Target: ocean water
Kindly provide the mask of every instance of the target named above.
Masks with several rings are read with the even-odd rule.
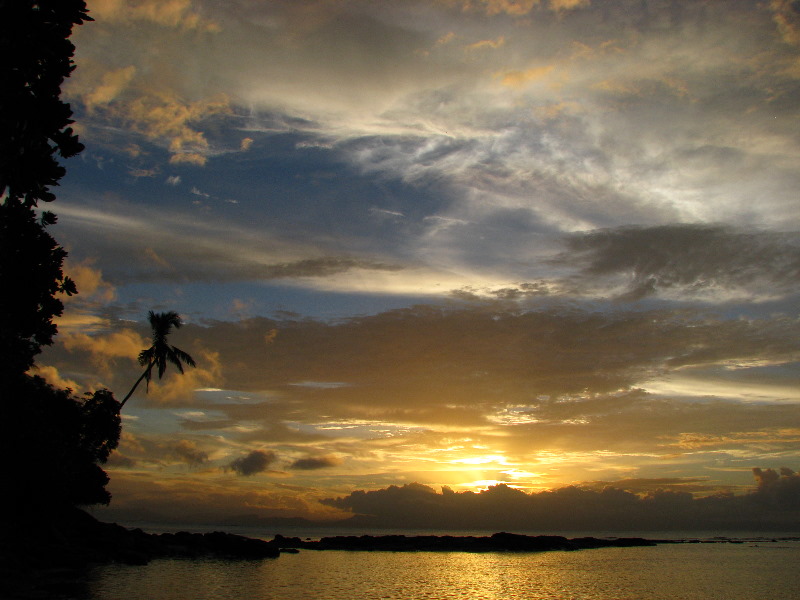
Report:
[[[649,599],[716,600],[796,600],[800,595],[800,540],[748,541],[741,543],[707,543],[663,545],[652,547],[594,549],[571,552],[517,553],[471,553],[303,551],[262,561],[180,560],[156,560],[145,566],[106,565],[92,570],[86,583],[84,600],[373,600],[458,599],[483,600],[645,600]]]

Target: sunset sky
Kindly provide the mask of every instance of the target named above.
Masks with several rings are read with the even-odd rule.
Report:
[[[67,268],[81,294],[67,300],[56,343],[39,358],[39,374],[80,392],[108,386],[121,400],[142,371],[135,358],[148,344],[147,310],[176,310],[187,322],[170,340],[194,356],[199,367],[140,388],[125,407],[123,440],[108,466],[113,517],[211,521],[234,515],[341,518],[359,510],[352,492],[415,484],[476,493],[500,482],[528,493],[575,485],[598,491],[609,485],[632,492],[748,493],[755,485],[752,468],[800,470],[800,7],[786,0],[90,0],[92,22],[75,29],[76,71],[63,88],[87,150],[71,161],[52,209],[60,218],[51,233],[70,251]]]

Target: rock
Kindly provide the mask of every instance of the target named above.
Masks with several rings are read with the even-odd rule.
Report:
[[[580,538],[571,540],[561,536],[540,535],[532,536],[500,532],[488,537],[464,536],[441,536],[429,535],[413,536],[395,535],[375,536],[369,535],[324,537],[317,541],[304,541],[299,538],[287,538],[277,535],[271,542],[284,549],[335,550],[362,551],[455,551],[478,552],[538,552],[558,550],[564,551],[617,546],[647,546],[656,545],[655,541],[638,538],[604,539],[592,538]]]
[[[87,570],[91,565],[115,562],[133,565],[144,565],[153,559],[165,557],[200,558],[218,558],[231,560],[277,558],[280,553],[278,546],[269,542],[221,532],[203,533],[150,534],[138,529],[128,529],[117,524],[101,522],[83,511],[72,509],[17,523],[8,518],[0,524],[0,598],[56,598],[52,591],[83,580]]]

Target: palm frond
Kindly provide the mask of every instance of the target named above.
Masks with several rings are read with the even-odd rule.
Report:
[[[192,367],[196,367],[196,364],[193,358],[189,354],[182,350],[174,346],[170,347],[174,353],[180,361]]]
[[[154,348],[152,347],[141,351],[138,357],[138,361],[141,366],[145,366],[149,364],[153,360],[154,356]]]
[[[179,314],[173,311],[158,313],[151,310],[148,314],[148,318],[152,331],[152,346],[141,351],[138,356],[138,361],[141,366],[147,367],[120,405],[121,407],[131,396],[140,382],[146,379],[148,390],[154,367],[157,367],[159,380],[163,377],[168,363],[174,364],[181,374],[184,374],[183,363],[192,367],[196,366],[194,359],[186,352],[176,347],[167,344],[167,338],[172,328],[179,329],[183,323]]]
[[[152,331],[152,337],[154,345],[165,342],[173,327],[177,329],[181,327],[183,323],[179,314],[173,311],[161,313],[157,313],[153,311],[149,311],[148,316]]]

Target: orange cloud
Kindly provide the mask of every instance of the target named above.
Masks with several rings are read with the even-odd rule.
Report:
[[[540,0],[480,0],[480,4],[484,5],[487,14],[492,15],[503,13],[518,16],[528,14],[532,9],[540,4]]]
[[[795,46],[800,46],[800,17],[795,8],[793,8],[794,3],[787,0],[771,0],[769,7],[773,12],[773,19],[783,40],[788,44]]]
[[[195,368],[187,368],[182,375],[173,371],[171,376],[166,375],[164,379],[151,381],[148,395],[158,403],[167,404],[184,404],[192,400],[195,390],[220,385],[222,378],[222,370],[219,353],[204,350],[200,352],[201,358],[200,362],[205,366],[199,366]]]
[[[542,4],[541,0],[442,0],[448,4],[455,4],[465,10],[477,10],[482,11],[489,15],[495,15],[504,14],[514,16],[523,16],[528,14],[533,10]],[[565,11],[590,6],[591,0],[549,0],[547,7],[553,11]]]
[[[185,163],[203,166],[207,160],[209,144],[203,132],[197,129],[195,124],[215,115],[227,114],[231,111],[228,97],[223,94],[197,101],[187,101],[165,88],[157,90],[130,86],[137,69],[132,66],[105,73],[98,84],[94,85],[90,82],[96,77],[89,69],[74,85],[75,89],[89,89],[79,95],[89,110],[107,120],[124,123],[129,130],[144,136],[149,140],[166,144],[172,156],[170,162],[174,164]],[[242,149],[246,150],[252,142],[243,141]],[[132,155],[139,155],[142,149],[135,147]],[[129,144],[125,150],[129,151],[133,147]]]
[[[703,448],[717,448],[751,446],[778,448],[787,446],[794,447],[800,442],[800,428],[770,428],[764,430],[749,432],[733,432],[724,434],[690,433],[681,433],[673,445],[688,450],[697,450]]]
[[[119,105],[115,111],[117,115],[127,121],[132,128],[151,139],[163,139],[169,141],[169,150],[176,155],[180,154],[197,155],[208,148],[208,143],[202,133],[192,128],[189,124],[214,115],[228,113],[230,109],[228,98],[223,95],[205,100],[193,102],[185,102],[168,92],[160,91],[145,94]]]
[[[215,32],[220,30],[219,25],[212,21],[201,16],[192,6],[192,0],[140,0],[136,2],[131,2],[127,0],[91,0],[89,3],[90,13],[95,19],[112,22],[149,21],[167,27]]]
[[[434,46],[435,47],[443,46],[449,44],[455,37],[455,33],[451,31],[444,35],[439,38],[436,42]]]
[[[59,389],[66,389],[68,388],[79,393],[81,386],[73,380],[62,377],[59,373],[56,367],[44,365],[38,365],[30,374],[39,376],[46,380],[51,385]]]
[[[589,6],[592,0],[550,0],[549,5],[550,9],[555,11],[572,10]]]
[[[504,46],[506,41],[504,36],[500,36],[500,37],[494,40],[482,40],[469,45],[465,48],[468,50],[495,49]]]
[[[518,88],[535,81],[543,79],[549,75],[555,68],[552,64],[547,66],[536,67],[521,71],[510,71],[502,75],[501,83],[506,86]]]
[[[89,260],[78,262],[74,262],[67,259],[65,266],[65,271],[68,276],[75,281],[79,294],[76,296],[69,297],[68,301],[79,300],[85,300],[90,297],[94,300],[105,302],[112,302],[116,297],[116,291],[114,286],[103,279],[103,275],[100,270],[92,266],[93,262]]]
[[[89,111],[93,111],[97,106],[106,105],[118,97],[123,90],[128,87],[136,73],[136,67],[132,65],[111,71],[104,74],[100,83],[94,88],[82,95],[81,98]]]
[[[92,336],[82,333],[66,333],[58,337],[61,343],[69,352],[80,351],[88,352],[93,363],[103,370],[108,371],[116,358],[128,358],[134,361],[142,349],[147,346],[146,341],[136,332],[130,329],[124,329],[105,335]]]
[[[169,162],[171,164],[192,164],[198,166],[204,166],[207,162],[207,158],[204,154],[190,152],[186,153],[180,152],[171,156]]]

